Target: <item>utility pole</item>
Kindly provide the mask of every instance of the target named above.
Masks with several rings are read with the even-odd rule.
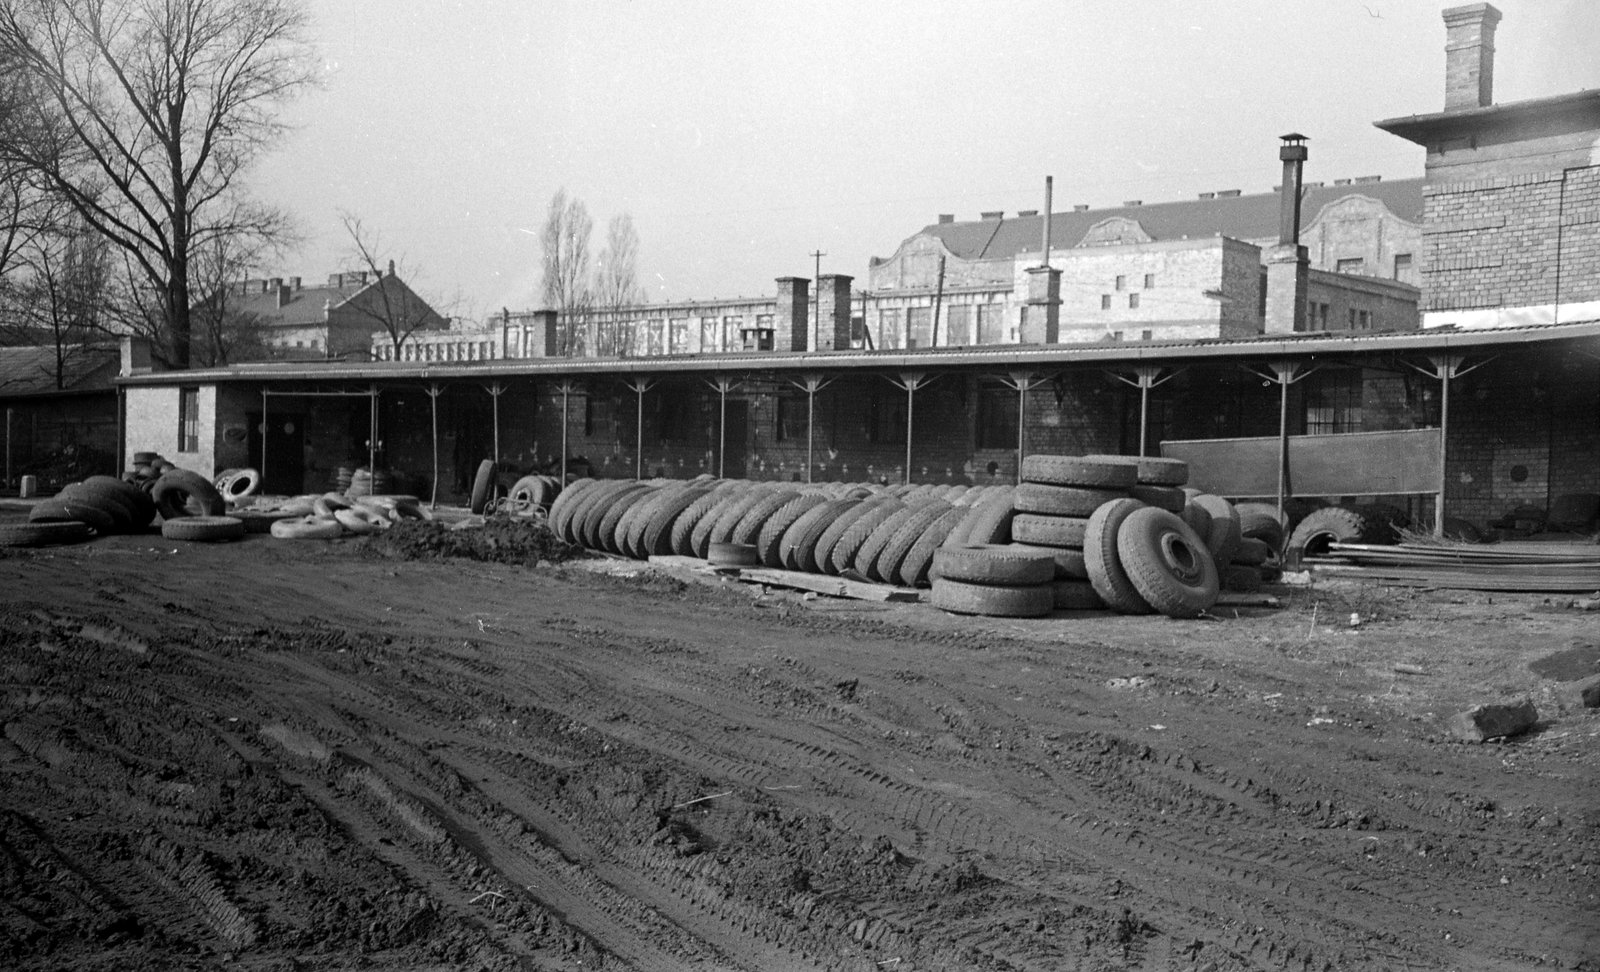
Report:
[[[811,252],[815,262],[815,269],[812,288],[814,309],[813,314],[813,326],[810,349],[814,350],[819,347],[820,321],[820,259],[827,254],[819,250]]]

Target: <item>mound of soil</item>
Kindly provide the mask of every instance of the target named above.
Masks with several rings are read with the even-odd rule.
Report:
[[[509,564],[532,565],[540,561],[557,562],[579,555],[582,550],[561,540],[542,522],[510,517],[488,518],[481,527],[453,529],[437,521],[405,520],[385,532],[367,537],[365,542],[369,550],[382,556],[406,560],[436,560],[444,558],[460,558]]]

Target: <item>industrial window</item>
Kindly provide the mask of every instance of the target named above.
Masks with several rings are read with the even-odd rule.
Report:
[[[865,315],[852,315],[851,320],[850,343],[851,348],[858,349],[865,347],[866,334]]]
[[[1412,254],[1408,253],[1394,255],[1394,279],[1401,279],[1403,274],[1408,274],[1412,267]]]
[[[1155,274],[1145,274],[1143,280],[1143,287],[1146,289],[1152,289],[1155,285]]]
[[[886,388],[874,387],[869,394],[866,419],[867,439],[874,444],[904,444],[906,433],[905,397]]]
[[[1304,392],[1306,434],[1331,434],[1361,431],[1362,373],[1358,368],[1325,372],[1306,382],[1309,386]]]
[[[715,317],[701,317],[700,323],[701,351],[709,353],[723,350],[718,329],[719,319]]]
[[[584,433],[586,437],[601,437],[615,434],[615,413],[614,402],[608,398],[603,398],[590,394],[585,399]]]
[[[794,393],[780,393],[777,399],[777,407],[775,439],[782,442],[804,441],[806,437],[808,416],[806,396]]]
[[[1151,340],[1153,337],[1153,330],[1146,329],[1141,331],[1141,340]]]
[[[880,311],[880,319],[878,349],[896,349],[903,347],[903,340],[901,332],[902,322],[902,310],[898,308],[885,308]]]
[[[1348,326],[1350,330],[1366,330],[1370,329],[1371,318],[1370,311],[1351,308],[1348,311]]]
[[[1307,330],[1318,331],[1326,331],[1330,305],[1325,302],[1310,301],[1307,305],[1306,321]]]
[[[977,326],[977,344],[987,345],[1003,343],[1003,306],[996,303],[976,304]]]
[[[1364,267],[1365,263],[1364,258],[1345,258],[1336,260],[1336,269],[1338,273],[1353,274],[1360,274],[1364,272]]]
[[[1137,309],[1140,305],[1140,293],[1130,293],[1128,297],[1128,307],[1131,309]]]
[[[1111,309],[1111,303],[1112,299],[1110,294],[1103,294],[1101,297],[1101,310],[1107,310]]]
[[[685,318],[670,319],[668,328],[669,334],[668,353],[674,355],[687,353],[689,349],[689,319]]]
[[[1126,289],[1126,275],[1117,275],[1115,279],[1115,290],[1122,291]]]
[[[1015,390],[997,382],[981,382],[978,390],[976,423],[975,428],[977,449],[1007,449],[1016,447],[1018,420],[1018,396]]]
[[[653,319],[648,321],[646,325],[647,341],[647,354],[651,356],[660,356],[665,354],[665,344],[666,338],[664,321],[659,319]]]
[[[774,329],[761,327],[741,329],[741,339],[742,349],[746,351],[770,351],[774,349]]]
[[[971,344],[971,325],[972,309],[971,305],[958,304],[950,306],[946,311],[946,345],[955,346]]]
[[[743,318],[738,316],[724,316],[722,320],[722,328],[719,340],[719,346],[726,351],[735,350],[734,343],[743,326]]]
[[[934,345],[932,307],[914,307],[907,310],[907,348],[926,348]]]
[[[179,452],[195,453],[199,451],[199,422],[198,387],[184,387],[180,389],[179,412]]]

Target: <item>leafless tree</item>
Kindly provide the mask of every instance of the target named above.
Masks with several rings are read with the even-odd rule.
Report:
[[[541,236],[542,248],[542,298],[546,308],[556,310],[562,323],[561,353],[568,356],[583,353],[582,322],[595,300],[590,275],[590,239],[594,225],[585,204],[561,189],[552,197]]]
[[[372,296],[349,303],[350,311],[383,331],[389,339],[394,350],[394,359],[399,360],[404,343],[418,330],[443,325],[448,320],[435,311],[431,303],[421,298],[398,276],[395,259],[385,259],[383,243],[377,233],[369,230],[357,215],[343,211],[339,217],[350,239],[353,258],[377,281]]]
[[[0,335],[6,344],[39,347],[51,352],[40,369],[57,389],[65,388],[75,360],[105,344],[105,322],[103,312],[112,282],[112,265],[105,241],[94,232],[67,217],[45,231],[27,232],[11,257],[11,268],[0,287]]]
[[[190,363],[195,254],[221,237],[264,238],[282,230],[286,219],[278,210],[249,201],[239,181],[246,167],[284,131],[277,109],[314,82],[311,50],[305,39],[305,17],[298,0],[0,0],[0,63],[24,77],[37,95],[0,140],[0,160],[29,168],[88,225],[123,252],[125,264],[138,273],[132,303],[143,312],[135,318],[157,334],[156,352],[175,367]]]
[[[218,237],[212,239],[193,255],[192,272],[196,290],[201,295],[191,308],[192,341],[191,362],[199,367],[216,367],[244,361],[264,359],[269,356],[264,323],[259,316],[243,308],[241,284],[278,248],[267,241],[251,237]]]
[[[619,310],[639,304],[641,297],[641,290],[637,281],[637,262],[639,239],[630,214],[619,214],[608,222],[606,245],[597,261],[595,290],[597,306],[609,310]]]

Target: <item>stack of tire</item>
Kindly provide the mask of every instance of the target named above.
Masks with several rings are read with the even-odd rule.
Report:
[[[1108,503],[1129,499],[1138,484],[1138,468],[1120,457],[1096,456],[1070,456],[1041,454],[1024,457],[1022,468],[1022,484],[1015,489],[1014,504],[1017,511],[1011,525],[1011,540],[1050,554],[1056,566],[1055,583],[1056,607],[1067,610],[1101,609],[1106,604],[1089,579],[1085,549],[1088,525],[1095,512]]]
[[[534,515],[546,513],[555,500],[560,495],[562,487],[559,477],[546,475],[529,475],[516,480],[508,492],[504,507],[507,511],[521,515]]]
[[[110,534],[143,532],[153,521],[157,513],[156,504],[144,490],[119,478],[108,476],[92,476],[81,482],[68,485],[55,495],[36,503],[30,511],[27,524],[10,525],[0,537],[0,543],[9,546],[34,546],[48,544],[76,542]]]
[[[303,496],[281,501],[271,506],[238,511],[249,532],[269,533],[277,539],[334,539],[378,533],[405,519],[432,520],[432,515],[415,496],[390,494],[372,495],[350,495],[331,492],[317,496]]]
[[[129,469],[120,477],[125,481],[138,486],[148,492],[165,471],[180,468],[156,452],[148,451],[132,452]]]
[[[940,549],[935,556],[935,575],[932,585],[931,604],[943,610],[957,614],[1008,617],[1040,617],[1050,614],[1057,606],[1056,586],[1057,560],[1048,548],[1014,544],[965,544]]]

